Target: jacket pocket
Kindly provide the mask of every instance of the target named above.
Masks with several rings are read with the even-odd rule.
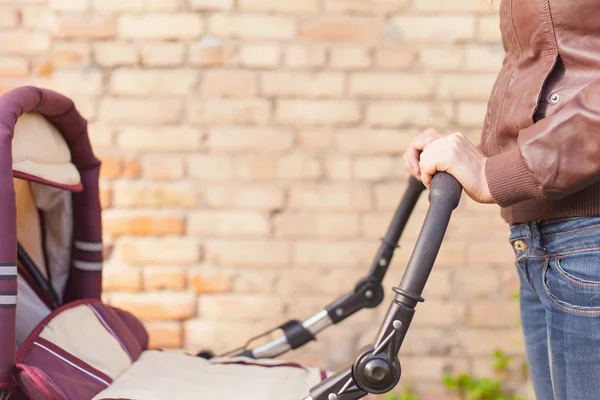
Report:
[[[543,272],[543,285],[547,295],[554,304],[565,311],[580,314],[600,315],[600,250],[593,250],[571,253],[550,258]]]

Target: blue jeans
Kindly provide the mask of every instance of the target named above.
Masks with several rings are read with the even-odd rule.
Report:
[[[524,334],[527,358],[537,400],[600,400],[600,217],[581,217],[512,225],[510,239],[517,258],[517,268],[521,279],[520,296],[522,325]]]

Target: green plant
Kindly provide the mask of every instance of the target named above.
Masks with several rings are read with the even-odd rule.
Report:
[[[468,374],[463,374],[456,376],[445,374],[443,378],[443,382],[447,388],[456,392],[460,400],[525,400],[524,398],[506,393],[502,387],[507,371],[512,359],[499,350],[495,352],[492,367],[499,377],[497,380],[488,378],[476,378]]]
[[[419,400],[418,394],[414,393],[414,392],[411,386],[407,384],[401,393],[389,393],[384,396],[384,400]]]

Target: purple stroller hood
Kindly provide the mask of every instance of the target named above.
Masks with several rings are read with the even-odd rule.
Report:
[[[61,295],[64,303],[85,298],[101,298],[102,240],[101,215],[98,182],[100,162],[93,154],[87,131],[87,122],[79,113],[71,100],[53,91],[32,87],[21,87],[8,92],[0,97],[0,389],[14,385],[14,365],[16,346],[16,330],[17,277],[16,269],[17,251],[17,232],[15,190],[13,177],[58,187],[72,191],[73,235],[69,275],[64,291]],[[65,186],[13,170],[12,142],[17,121],[24,113],[36,113],[41,115],[62,134],[70,150],[72,161],[81,176],[81,185]]]

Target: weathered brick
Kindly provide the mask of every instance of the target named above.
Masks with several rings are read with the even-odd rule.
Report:
[[[325,10],[329,12],[344,13],[378,14],[386,14],[397,13],[406,10],[407,6],[412,3],[408,0],[325,0]]]
[[[258,78],[255,72],[243,70],[213,70],[204,72],[202,78],[202,82],[200,86],[200,95],[208,97],[252,97],[257,94],[258,86]]]
[[[344,91],[345,81],[343,74],[330,72],[320,72],[316,73],[302,72],[295,72],[275,71],[261,73],[260,79],[261,93],[266,96],[281,97],[325,98],[330,97],[341,97]]]
[[[418,312],[415,316],[412,323],[416,327],[430,327],[441,328],[456,327],[464,324],[466,320],[467,312],[466,304],[462,303],[457,303],[442,301],[428,300],[426,304],[421,305]]]
[[[288,266],[291,260],[291,247],[289,243],[281,241],[256,239],[254,240],[241,240],[223,239],[221,240],[209,240],[205,242],[205,260],[210,263],[218,265],[248,267],[249,268],[268,268],[279,267],[284,268]]]
[[[499,18],[496,16],[486,16],[482,17],[479,17],[477,21],[477,39],[488,42],[493,42],[497,43],[501,41],[501,35]]]
[[[457,121],[461,127],[466,127],[481,128],[484,122],[488,106],[486,102],[462,102],[458,103],[457,116]]]
[[[334,138],[336,148],[340,153],[359,155],[401,155],[412,140],[413,136],[405,132],[393,130],[380,130],[348,129],[337,131]]]
[[[140,172],[140,168],[136,159],[124,159],[121,157],[102,157],[101,160],[102,164],[100,174],[100,178],[105,179],[113,180],[120,177],[129,178],[135,178],[139,176]]]
[[[270,224],[268,216],[264,213],[248,211],[223,211],[208,210],[204,211],[194,211],[188,215],[187,230],[187,234],[203,237],[226,237],[267,236],[270,231]]]
[[[357,213],[343,212],[317,213],[313,212],[300,212],[288,212],[279,214],[274,218],[275,233],[277,236],[289,238],[307,238],[316,237],[330,239],[345,239],[357,236],[359,229],[359,219]]]
[[[317,68],[326,64],[326,51],[325,47],[316,45],[292,45],[284,49],[284,62],[287,67],[296,68]]]
[[[280,271],[276,270],[271,271],[259,269],[261,270],[245,270],[235,278],[233,285],[234,292],[242,294],[270,294],[274,293]],[[286,275],[288,271],[284,272]]]
[[[476,22],[475,17],[470,15],[453,16],[449,15],[417,16],[410,16],[406,15],[397,17],[392,20],[391,24],[393,35],[398,37],[405,41],[412,42],[441,43],[450,43],[463,42],[474,39]]]
[[[223,65],[227,60],[231,52],[231,47],[219,39],[207,39],[191,44],[189,50],[189,61],[191,65],[203,67],[216,66]]]
[[[254,68],[272,68],[277,66],[280,64],[281,56],[281,50],[280,45],[268,43],[254,43],[252,44],[243,45],[240,49],[240,61],[243,66]]]
[[[196,123],[205,124],[265,124],[269,122],[272,112],[271,105],[268,100],[251,98],[253,99],[213,99],[193,100],[188,103],[188,108],[187,112],[189,120]]]
[[[177,66],[182,65],[185,57],[186,48],[184,43],[174,42],[161,42],[156,41],[152,42],[143,42],[140,47],[139,51],[142,65],[152,67],[168,67]]]
[[[319,11],[319,0],[288,1],[284,2],[277,0],[240,0],[238,8],[242,11],[270,11],[280,13],[288,13],[296,15],[309,14],[313,14]]]
[[[339,211],[345,210],[352,211],[361,211],[369,209],[372,203],[371,193],[367,186],[358,184],[351,185],[343,184],[298,184],[290,188],[288,209],[324,210]]]
[[[106,12],[140,12],[144,10],[144,4],[147,0],[129,0],[125,1],[115,0],[92,0],[92,7],[95,11]],[[65,1],[73,1],[71,0],[62,0]]]
[[[219,269],[208,268],[202,267],[204,268],[196,268],[189,271],[188,278],[190,287],[198,294],[205,294],[224,293],[231,292],[233,285],[233,273],[225,272]]]
[[[160,151],[164,152],[173,151],[192,151],[197,150],[200,146],[202,135],[201,131],[196,128],[181,126],[157,127],[149,127],[129,127],[121,129],[117,138],[117,144],[121,149],[147,151]]]
[[[214,181],[219,181],[226,180],[232,177],[234,173],[234,165],[230,157],[215,155],[208,155],[200,154],[189,157],[187,161],[187,169],[190,177],[201,180]]]
[[[516,302],[509,302],[504,299],[503,300],[489,301],[480,301],[474,302],[470,307],[470,311],[469,322],[471,326],[492,328],[503,327],[508,328],[517,326],[519,321],[519,304]]]
[[[188,3],[191,9],[204,11],[205,10],[215,11],[228,10],[232,9],[234,4],[233,0],[188,0]]]
[[[284,156],[277,161],[276,169],[277,171],[277,178],[285,180],[317,180],[323,175],[323,167],[321,161],[314,156],[300,153],[296,153]]]
[[[296,32],[296,25],[294,20],[290,18],[276,16],[255,14],[215,14],[210,16],[209,21],[209,33],[222,37],[226,37],[248,39],[292,39]]]
[[[303,25],[300,34],[301,38],[315,41],[332,42],[357,42],[374,43],[380,41],[384,32],[384,24],[382,20],[374,18],[344,17],[338,16],[330,16],[328,17],[321,17],[310,21]]]
[[[160,70],[140,69],[118,68],[112,72],[110,80],[109,89],[112,94],[128,96],[138,96],[142,97],[160,95],[180,95],[188,93],[198,80],[198,72],[192,69],[182,69]]]
[[[441,98],[449,99],[472,100],[487,100],[490,94],[496,78],[496,74],[476,74],[472,73],[467,75],[457,74],[445,74],[440,77],[437,95]]]
[[[340,47],[338,48],[333,48],[330,53],[330,63],[332,67],[351,70],[356,69],[363,69],[369,67],[371,64],[371,53],[369,49],[364,47]]]
[[[144,177],[156,181],[174,181],[182,179],[185,173],[184,166],[184,159],[179,155],[162,155],[164,154],[157,155],[146,155],[142,160],[142,168]]]
[[[408,69],[414,66],[419,58],[419,52],[410,48],[390,47],[384,47],[375,50],[374,61],[377,67],[385,69],[392,69],[396,71],[404,69]]]
[[[454,120],[454,108],[452,102],[434,102],[396,101],[384,101],[380,102],[372,102],[368,104],[366,114],[366,119],[372,126],[391,127],[410,127],[414,126],[422,128],[426,128],[434,126],[449,126]]]
[[[353,160],[352,167],[352,174],[355,179],[363,181],[379,181],[391,178],[394,174],[394,162],[391,157],[373,156],[366,156],[364,157],[357,157]]]
[[[309,124],[350,124],[360,121],[360,110],[359,106],[356,102],[345,100],[280,100],[277,104],[277,117],[278,121],[286,123]]]
[[[184,327],[185,349],[192,354],[202,350],[211,349],[215,351],[222,352],[229,351],[242,345],[250,338],[272,328],[272,324],[267,323],[247,322],[238,322],[208,321],[200,319],[193,319],[185,322]]]
[[[472,240],[468,248],[468,257],[469,265],[474,266],[486,265],[509,268],[513,266],[515,262],[514,253],[511,247],[506,243],[503,244],[496,241],[480,241],[474,242]]]
[[[215,294],[200,297],[198,304],[198,315],[208,320],[225,321],[241,321],[254,322],[268,320],[276,320],[284,316],[284,301],[279,297],[274,296],[240,295],[223,295]]]
[[[91,4],[91,0],[80,0],[76,1],[70,0],[50,0],[49,5],[51,9],[55,10],[73,12],[80,12],[87,11]]]
[[[52,84],[54,89],[66,95],[80,94],[97,96],[103,92],[103,72],[100,70],[74,71],[68,71],[58,71],[52,75]]]
[[[21,22],[21,17],[20,10],[16,8],[8,7],[2,7],[0,10],[0,28],[4,29],[11,28],[16,28]]]
[[[111,293],[109,297],[109,304],[115,307],[121,308],[133,314],[142,320],[165,320],[169,321],[178,320],[182,320],[194,316],[196,307],[194,294],[191,292],[170,292],[138,293],[139,294],[122,293]]]
[[[50,47],[50,38],[48,34],[42,33],[25,32],[17,31],[9,31],[7,32],[3,32],[0,36],[0,49],[2,49],[3,55],[46,55]]]
[[[496,13],[496,10],[486,1],[463,1],[449,2],[442,0],[422,0],[417,3],[415,3],[413,7],[415,11],[426,13],[442,13],[446,14],[451,13],[463,14],[468,13]]]
[[[114,292],[118,291],[137,292],[141,290],[142,286],[142,272],[139,268],[119,267],[105,266],[103,269],[103,274],[102,287],[105,292]]]
[[[330,148],[333,142],[333,136],[330,130],[326,130],[313,129],[309,130],[302,131],[298,133],[297,145],[300,149],[308,151],[322,151],[326,150]]]
[[[483,355],[488,356],[498,350],[503,352],[508,355],[517,355],[523,353],[523,341],[521,331],[516,328],[511,329],[497,329],[493,330],[487,329],[474,329],[459,331],[459,348],[464,352],[470,355]]]
[[[468,359],[464,358],[439,356],[435,357],[429,356],[421,356],[417,357],[414,356],[410,357],[406,357],[406,363],[403,358],[403,364],[407,370],[405,376],[408,382],[418,380],[428,382],[439,382],[441,376],[446,373],[460,375],[458,374],[469,372],[469,364]]]
[[[297,265],[316,266],[342,268],[356,267],[361,265],[361,260],[364,253],[363,242],[347,242],[331,241],[327,242],[323,241],[318,242],[310,241],[299,241],[294,243],[293,254],[293,263]]]
[[[116,123],[138,123],[144,125],[172,123],[177,122],[183,111],[183,99],[170,98],[162,99],[139,99],[127,98],[107,97],[101,100],[99,114],[100,118],[107,122]]]
[[[346,181],[351,180],[352,176],[352,161],[350,157],[346,156],[335,155],[327,156],[324,162],[325,175],[329,180],[334,181]]]
[[[62,15],[58,16],[53,33],[53,37],[59,39],[108,39],[113,38],[116,34],[116,22],[114,16],[102,15],[88,15],[74,14],[72,15]]]
[[[195,206],[197,201],[197,195],[193,186],[185,182],[175,183],[148,184],[147,182],[119,181],[114,184],[114,205],[120,207],[128,208],[135,207],[176,207],[191,208]]]
[[[26,59],[14,57],[0,57],[0,75],[4,78],[18,78],[25,77],[29,75],[29,63]]]
[[[325,295],[338,296],[354,287],[360,276],[349,271],[345,271],[326,269],[306,269],[302,268],[286,271],[282,274],[278,286],[278,290],[280,294],[288,296],[320,296]],[[309,315],[299,315],[299,317],[304,317]],[[320,305],[325,305],[325,302]]]
[[[503,48],[500,44],[493,44],[495,45],[469,46],[466,48],[465,59],[465,67],[469,70],[498,72],[502,64],[505,56],[505,52]]]
[[[231,208],[248,209],[271,210],[279,210],[283,208],[285,201],[285,192],[283,188],[277,185],[269,184],[255,184],[240,185],[238,184],[222,185],[203,185],[204,190],[201,195],[203,201],[212,208]]]
[[[266,156],[254,153],[256,154],[246,154],[237,156],[234,161],[235,169],[235,175],[243,181],[271,181],[277,176],[277,158],[273,155]]]
[[[151,238],[131,238],[127,237],[119,240],[116,244],[115,248],[116,258],[126,263],[134,266],[155,265],[188,265],[193,264],[199,261],[200,251],[200,247],[194,238],[175,237]]]
[[[381,98],[390,97],[401,97],[405,99],[423,99],[432,96],[435,92],[435,86],[433,78],[427,75],[421,74],[387,73],[357,73],[352,75],[349,84],[349,90],[351,94],[356,96]]]
[[[180,267],[147,267],[143,269],[143,282],[144,290],[148,291],[169,290],[184,290],[186,285],[186,279],[185,270]]]
[[[92,54],[92,47],[90,43],[82,42],[59,42],[61,43],[53,42],[52,63],[56,68],[68,68],[72,67],[81,68],[89,65]]]
[[[117,27],[119,36],[128,39],[160,39],[164,40],[173,39],[192,39],[200,36],[204,28],[203,22],[200,16],[192,13],[185,13],[155,14],[149,13],[141,15],[121,15],[118,20]]]
[[[465,57],[463,49],[457,46],[445,46],[443,47],[437,47],[425,48],[420,51],[419,60],[423,68],[432,71],[461,71],[464,66],[464,61]]]
[[[46,7],[23,7],[21,10],[21,26],[32,31],[36,31],[51,32],[57,25],[56,13]]]
[[[104,67],[110,67],[134,65],[138,63],[138,53],[134,44],[125,42],[113,41],[99,41],[93,43],[94,49],[94,58],[98,64]]]
[[[181,323],[174,321],[146,321],[144,325],[149,335],[149,343],[148,347],[152,349],[177,349],[182,347],[183,343],[183,331]]]
[[[265,152],[278,152],[291,149],[294,143],[294,135],[292,131],[284,128],[267,128],[245,127],[219,127],[219,128],[210,129],[205,145],[210,149],[222,152],[230,152],[241,153],[254,151]]]
[[[109,210],[103,213],[103,232],[111,236],[116,237],[125,235],[132,236],[148,236],[181,235],[184,233],[184,218],[180,215],[171,213],[153,212],[132,212],[121,210]]]

